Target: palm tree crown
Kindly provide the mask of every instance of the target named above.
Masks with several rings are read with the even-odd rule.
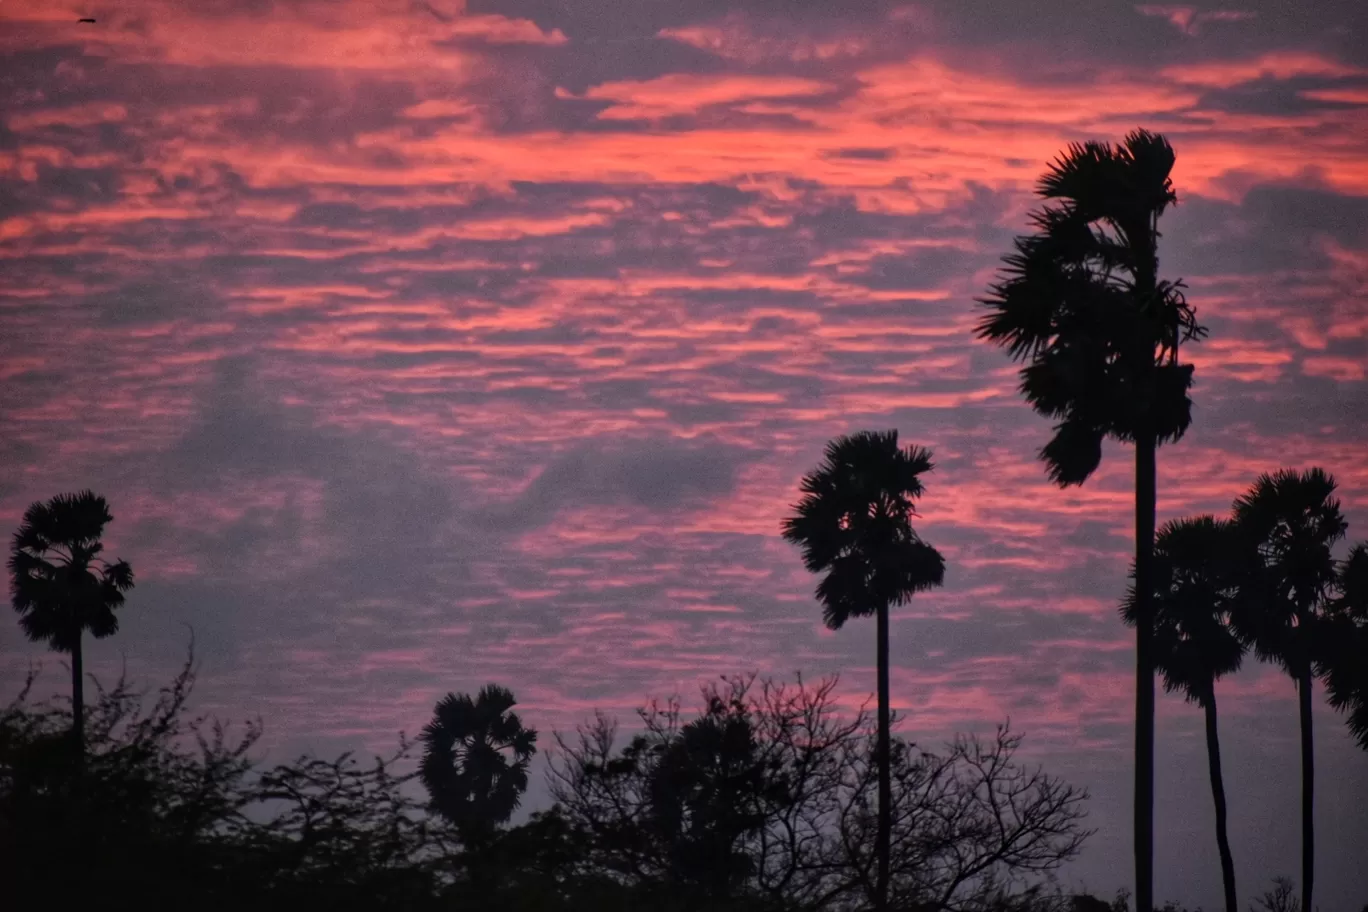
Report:
[[[802,547],[803,561],[810,572],[826,574],[815,591],[823,607],[823,618],[829,629],[840,629],[847,619],[875,614],[879,609],[904,603],[915,593],[943,584],[944,560],[935,548],[921,540],[911,525],[916,499],[924,493],[920,476],[933,468],[930,451],[916,446],[898,448],[896,429],[884,432],[861,432],[833,440],[826,448],[824,462],[801,482],[804,496],[783,525],[783,538]]]
[[[1312,657],[1312,628],[1322,618],[1337,582],[1336,564],[1331,548],[1346,534],[1347,524],[1341,512],[1334,478],[1318,467],[1305,471],[1285,470],[1261,475],[1247,493],[1236,499],[1233,506],[1234,522],[1246,545],[1259,555],[1253,571],[1258,574],[1258,584],[1246,587],[1247,593],[1232,619],[1236,629],[1262,660],[1280,663],[1293,677],[1305,672]]]
[[[1181,692],[1187,700],[1204,706],[1210,698],[1213,681],[1239,670],[1246,649],[1227,623],[1240,591],[1240,568],[1231,524],[1207,515],[1168,522],[1157,533],[1154,555],[1155,667],[1162,675],[1167,693]],[[1132,586],[1122,606],[1122,618],[1132,627],[1136,622],[1136,592]]]
[[[433,720],[426,725],[421,736],[425,749],[420,772],[434,809],[456,825],[465,840],[477,842],[511,817],[528,785],[528,769],[535,749],[536,731],[524,727],[518,715],[511,711],[517,702],[509,689],[492,684],[485,686],[474,700],[467,694],[448,694],[436,704]]]
[[[1176,198],[1170,178],[1175,153],[1163,137],[1138,129],[1117,146],[1094,142],[1071,145],[1039,181],[1038,194],[1052,201],[1031,217],[1037,233],[1015,240],[1016,252],[1005,257],[1004,277],[980,303],[990,309],[977,325],[976,335],[1006,348],[1014,360],[1031,362],[1021,370],[1021,391],[1037,413],[1061,421],[1041,453],[1051,479],[1063,486],[1081,484],[1098,467],[1104,437],[1133,442],[1145,426],[1158,442],[1178,440],[1190,424],[1192,366],[1177,364],[1179,342],[1204,336],[1178,283],[1157,280],[1157,219]]]
[[[126,561],[106,562],[101,558],[103,529],[113,519],[105,499],[88,490],[73,494],[58,495],[46,502],[36,502],[26,510],[19,528],[14,534],[9,562],[13,606],[20,616],[20,626],[31,641],[47,643],[54,651],[71,653],[78,648],[81,635],[86,631],[100,639],[118,632],[116,609],[125,603],[125,594],[133,585],[132,569]]]

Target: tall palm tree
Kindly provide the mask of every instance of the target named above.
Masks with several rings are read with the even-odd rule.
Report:
[[[1235,526],[1248,547],[1258,555],[1254,585],[1247,585],[1232,618],[1237,633],[1262,660],[1278,662],[1296,683],[1299,700],[1302,776],[1302,909],[1311,911],[1314,881],[1314,762],[1312,732],[1312,689],[1318,629],[1325,625],[1338,579],[1331,548],[1345,535],[1348,526],[1342,515],[1333,477],[1318,467],[1302,472],[1284,470],[1259,476],[1248,492],[1235,500],[1233,510]]]
[[[827,627],[837,631],[850,617],[877,616],[878,796],[876,908],[882,912],[887,906],[891,828],[889,649],[889,607],[905,603],[917,592],[943,584],[945,562],[937,549],[922,541],[911,525],[916,500],[925,493],[920,476],[933,469],[930,450],[914,446],[899,448],[896,429],[884,432],[863,432],[836,438],[827,445],[824,463],[802,480],[803,497],[783,525],[783,538],[802,547],[804,564],[810,572],[826,574],[815,589]]]
[[[1031,217],[1036,233],[1015,239],[1015,252],[1006,256],[1003,277],[979,303],[989,308],[976,327],[977,336],[1006,348],[1013,360],[1030,362],[1021,370],[1021,391],[1036,412],[1058,421],[1051,439],[1040,452],[1050,478],[1062,487],[1083,483],[1100,464],[1102,443],[1107,437],[1135,444],[1136,677],[1134,830],[1137,912],[1152,911],[1154,681],[1151,562],[1156,516],[1156,448],[1162,443],[1179,439],[1190,423],[1192,366],[1178,363],[1179,344],[1205,335],[1182,292],[1183,284],[1158,279],[1158,218],[1177,199],[1169,176],[1176,156],[1164,137],[1137,129],[1117,145],[1095,142],[1071,145],[1038,182],[1037,194],[1050,201]]]
[[[1234,866],[1227,833],[1227,810],[1220,758],[1215,691],[1216,680],[1239,669],[1246,648],[1229,626],[1229,617],[1239,592],[1240,578],[1237,546],[1229,522],[1205,515],[1166,523],[1159,531],[1155,543],[1153,568],[1154,642],[1155,666],[1162,676],[1166,693],[1181,692],[1187,701],[1198,704],[1204,710],[1209,772],[1216,818],[1216,833],[1227,912],[1238,912]],[[1123,603],[1122,616],[1133,627],[1138,619],[1136,590],[1132,588]]]
[[[420,737],[425,747],[419,773],[428,792],[432,808],[455,825],[467,846],[479,847],[487,843],[498,826],[508,820],[519,805],[528,784],[528,769],[535,751],[536,731],[524,727],[518,715],[511,710],[517,704],[511,690],[489,683],[473,700],[469,694],[448,694],[435,705],[434,717],[425,727]]]
[[[72,737],[78,763],[84,752],[84,716],[82,634],[88,632],[97,639],[113,635],[119,627],[115,610],[125,603],[125,594],[133,585],[133,573],[127,561],[108,562],[101,558],[104,526],[113,519],[105,499],[87,490],[74,494],[64,494],[30,505],[14,535],[8,563],[13,606],[19,614],[21,627],[32,642],[46,642],[53,651],[71,654],[72,696]]]

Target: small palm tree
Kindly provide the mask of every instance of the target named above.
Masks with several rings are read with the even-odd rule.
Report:
[[[1318,643],[1327,620],[1338,579],[1332,548],[1348,530],[1335,494],[1336,480],[1322,469],[1313,468],[1305,472],[1286,470],[1260,476],[1248,492],[1234,502],[1234,522],[1247,547],[1258,555],[1252,582],[1242,587],[1242,596],[1232,619],[1235,630],[1262,660],[1278,662],[1296,683],[1299,699],[1302,775],[1302,909],[1311,910],[1314,880],[1314,762],[1312,732],[1312,683]]]
[[[72,737],[78,759],[84,755],[84,716],[82,634],[88,632],[97,639],[113,635],[119,629],[115,610],[125,603],[125,594],[133,585],[133,572],[126,561],[110,563],[101,558],[103,529],[113,519],[105,499],[89,491],[59,495],[46,502],[35,502],[26,510],[19,528],[14,534],[8,562],[13,606],[20,616],[20,626],[31,641],[46,642],[51,650],[72,655]]]
[[[978,323],[976,335],[1005,348],[1014,360],[1030,362],[1021,370],[1021,392],[1037,412],[1056,421],[1053,437],[1040,452],[1050,478],[1061,486],[1082,484],[1098,466],[1106,437],[1136,445],[1135,553],[1137,655],[1134,829],[1137,912],[1152,911],[1154,682],[1152,649],[1151,560],[1156,519],[1156,449],[1162,442],[1179,440],[1190,423],[1192,366],[1178,363],[1179,343],[1204,336],[1182,292],[1183,284],[1158,278],[1158,219],[1177,198],[1169,178],[1176,156],[1164,137],[1137,129],[1117,145],[1094,142],[1071,145],[1038,182],[1038,195],[1053,201],[1032,216],[1037,233],[1015,240],[1016,252],[1005,257],[1004,278],[979,302],[990,310]]]
[[[524,727],[518,715],[511,710],[517,704],[511,690],[492,684],[485,686],[473,700],[468,694],[449,694],[436,703],[433,720],[426,725],[420,737],[425,749],[419,772],[430,797],[430,806],[453,824],[466,845],[478,847],[488,842],[499,825],[504,824],[518,807],[528,784],[528,768],[535,751],[536,731]]]
[[[1216,680],[1239,669],[1246,649],[1229,626],[1229,617],[1239,592],[1240,574],[1237,545],[1229,523],[1206,515],[1166,523],[1157,534],[1154,556],[1154,652],[1156,669],[1161,673],[1167,693],[1181,692],[1187,701],[1198,704],[1204,710],[1209,772],[1216,817],[1216,832],[1227,912],[1238,912],[1234,866],[1227,833],[1227,810],[1220,757],[1215,690]],[[1122,606],[1125,623],[1134,626],[1137,620],[1137,597],[1133,587]]]
[[[802,480],[803,497],[783,526],[783,538],[802,547],[805,566],[811,572],[825,574],[816,591],[827,627],[837,631],[850,617],[877,616],[878,759],[879,797],[876,855],[878,867],[875,900],[880,912],[887,906],[891,816],[889,653],[889,607],[905,603],[913,594],[943,584],[944,560],[935,548],[921,540],[911,525],[916,500],[924,494],[921,476],[933,469],[930,450],[914,446],[899,448],[896,431],[864,432],[836,438],[826,447],[824,463]]]

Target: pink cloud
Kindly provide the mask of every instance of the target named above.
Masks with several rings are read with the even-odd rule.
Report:
[[[1258,14],[1254,11],[1226,10],[1210,10],[1204,11],[1188,6],[1144,4],[1134,8],[1143,15],[1166,19],[1182,33],[1189,36],[1197,36],[1201,31],[1203,26],[1212,22],[1237,22],[1255,19]]]

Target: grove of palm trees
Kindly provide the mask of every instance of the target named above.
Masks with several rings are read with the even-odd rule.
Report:
[[[823,461],[803,477],[777,535],[816,579],[814,612],[831,632],[865,616],[876,621],[876,694],[853,712],[840,678],[786,681],[719,667],[696,707],[677,698],[643,699],[637,718],[621,724],[601,714],[571,732],[538,733],[516,713],[518,680],[440,698],[417,739],[366,765],[350,755],[268,763],[254,754],[262,730],[192,713],[195,660],[150,699],[122,679],[88,694],[81,642],[116,635],[121,614],[139,610],[133,567],[103,556],[112,505],[91,491],[58,495],[28,508],[9,548],[10,598],[25,636],[70,659],[70,695],[37,701],[29,685],[0,714],[0,867],[17,908],[257,908],[573,910],[849,912],[1129,912],[1129,896],[1101,899],[1059,885],[1093,832],[1086,825],[1088,793],[1016,756],[1024,736],[1004,722],[991,736],[966,734],[934,749],[909,740],[917,718],[895,711],[890,669],[908,666],[912,644],[890,638],[892,609],[932,598],[957,569],[934,545],[937,530],[917,510],[937,497],[933,452],[893,430],[856,431],[827,442]],[[1202,712],[1212,806],[1189,811],[1210,820],[1225,911],[1316,912],[1314,701],[1322,694],[1368,752],[1368,542],[1346,547],[1350,533],[1330,470],[1271,465],[1233,499],[1228,515],[1159,516],[1159,452],[1176,452],[1194,419],[1195,366],[1179,356],[1207,336],[1181,280],[1162,274],[1160,218],[1179,200],[1171,176],[1176,154],[1164,136],[1137,129],[1118,143],[1072,144],[1039,179],[1041,206],[979,303],[975,335],[1020,362],[1020,393],[1034,411],[1055,423],[1038,460],[1058,488],[1085,485],[1098,469],[1107,440],[1134,450],[1134,550],[1129,577],[1115,580],[1117,623],[1135,630],[1132,880],[1134,912],[1179,911],[1154,897],[1155,794],[1155,680]],[[1232,851],[1231,816],[1241,799],[1223,777],[1218,695],[1257,661],[1281,668],[1297,690],[1301,788],[1299,876],[1295,888],[1276,871],[1250,871]],[[524,807],[538,753],[545,759],[550,806]]]

